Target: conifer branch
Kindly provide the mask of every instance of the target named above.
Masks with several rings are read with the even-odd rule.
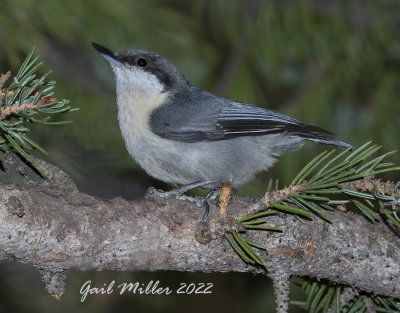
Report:
[[[270,216],[275,215],[278,211],[295,216],[302,223],[315,217],[320,218],[328,223],[332,223],[332,213],[336,210],[344,212],[358,213],[366,218],[373,224],[384,222],[400,237],[400,194],[399,189],[400,183],[383,182],[375,176],[384,172],[400,170],[400,166],[395,166],[391,163],[383,163],[384,159],[395,152],[389,152],[377,157],[371,158],[381,147],[373,145],[369,142],[352,152],[348,149],[333,157],[334,151],[322,153],[307,164],[292,181],[292,185],[279,190],[276,182],[274,192],[272,188],[272,181],[268,184],[267,193],[259,202],[251,206],[249,215],[236,221],[246,230],[229,230],[225,236],[236,253],[248,264],[267,267],[267,262],[256,250],[263,251],[268,250],[264,245],[247,239],[249,231],[284,231],[284,228],[279,228],[268,225]],[[379,306],[385,304],[386,309],[390,307],[400,307],[400,303],[390,298],[381,298],[380,304],[370,295],[353,296],[347,304],[339,306],[343,294],[348,288],[341,289],[341,285],[334,285],[330,282],[313,282],[306,279],[303,288],[308,296],[307,302],[296,302],[311,313],[327,312],[333,305],[336,296],[335,311],[340,312],[364,312],[371,308],[373,302],[374,308],[383,309]],[[303,246],[308,252],[314,252],[316,248],[313,244]],[[274,255],[276,251],[269,251],[269,255]]]
[[[51,97],[47,97],[41,99],[36,103],[31,102],[22,104],[17,106],[12,106],[4,107],[0,108],[0,121],[10,115],[19,113],[29,109],[38,109],[43,105],[48,104],[54,101],[56,101],[56,98]]]
[[[14,77],[12,82],[5,86],[11,76],[10,71],[0,77],[0,162],[4,161],[3,154],[5,152],[11,150],[23,157],[26,161],[40,173],[45,176],[44,171],[30,155],[30,150],[37,150],[45,154],[48,154],[41,146],[28,137],[29,130],[29,125],[33,123],[50,124],[58,124],[67,123],[64,121],[50,122],[50,115],[66,112],[70,112],[77,109],[68,106],[68,99],[59,100],[53,96],[53,91],[55,86],[55,82],[47,80],[49,73],[43,75],[38,77],[37,72],[43,62],[38,62],[38,57],[33,56],[35,50],[32,50],[23,63]]]
[[[150,270],[162,269],[181,270],[225,271],[229,270],[265,273],[274,279],[278,299],[280,312],[287,312],[288,278],[292,275],[306,276],[303,288],[308,297],[306,302],[296,302],[312,313],[334,311],[343,313],[371,311],[394,312],[400,309],[400,254],[397,243],[400,235],[400,206],[399,183],[383,182],[376,176],[382,173],[399,170],[400,167],[383,161],[394,152],[372,157],[381,147],[367,143],[354,151],[346,150],[336,155],[334,150],[322,153],[308,163],[296,176],[289,187],[279,189],[279,185],[270,181],[265,196],[255,203],[241,199],[232,202],[224,218],[212,214],[207,221],[201,221],[190,206],[183,214],[180,207],[188,205],[177,201],[168,201],[161,206],[157,203],[132,203],[119,199],[105,201],[78,192],[70,178],[59,170],[42,161],[34,159],[27,151],[36,149],[46,153],[39,145],[27,137],[28,123],[50,124],[49,115],[73,110],[65,99],[60,101],[53,97],[54,82],[46,82],[48,73],[35,80],[37,69],[41,66],[31,51],[7,89],[3,87],[11,76],[10,71],[0,77],[0,161],[8,172],[9,165],[18,163],[5,152],[17,152],[47,179],[29,184],[11,184],[0,181],[0,189],[7,191],[0,193],[0,259],[11,259],[35,265],[39,269],[48,290],[58,299],[64,291],[66,271],[71,268]],[[354,243],[350,235],[355,231],[363,236]],[[102,212],[111,211],[104,219],[95,214],[101,208]],[[24,166],[20,164],[12,169],[24,174]],[[100,230],[104,225],[110,228],[110,234]],[[338,264],[334,258],[337,254],[342,258]],[[370,277],[362,272],[368,266]],[[380,241],[370,245],[378,236]],[[233,247],[232,251],[226,250],[227,245]],[[141,231],[145,224],[146,236]],[[378,268],[382,264],[387,264],[384,269]],[[45,115],[38,120],[37,114]]]

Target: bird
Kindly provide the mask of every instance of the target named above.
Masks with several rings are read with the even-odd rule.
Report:
[[[337,146],[344,149],[352,147],[349,144],[329,138],[332,133],[317,126],[306,124],[286,115],[261,107],[220,97],[192,85],[178,69],[167,59],[153,52],[145,50],[130,50],[115,52],[97,43],[91,42],[94,49],[109,62],[115,75],[119,126],[128,152],[150,176],[177,187],[169,192],[150,188],[145,196],[150,197],[176,198],[190,201],[205,208],[203,218],[207,217],[209,210],[208,200],[216,198],[220,190],[227,188],[230,198],[230,188],[236,188],[252,179],[259,172],[268,170],[276,162],[276,158],[285,152],[299,149],[305,141]],[[187,191],[200,187],[210,191],[205,197],[191,197],[184,195]]]

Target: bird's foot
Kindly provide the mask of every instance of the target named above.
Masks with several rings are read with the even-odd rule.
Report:
[[[148,189],[145,195],[145,199],[152,199],[156,198],[169,199],[174,199],[187,201],[193,203],[199,207],[204,207],[204,211],[202,219],[204,220],[208,216],[209,212],[209,205],[207,201],[210,197],[208,196],[213,192],[211,192],[205,197],[192,197],[183,194],[192,189],[210,184],[212,182],[206,181],[200,181],[187,185],[185,185],[179,188],[169,191],[164,191],[151,187]]]
[[[145,194],[145,199],[164,198],[162,199],[174,198],[179,195],[181,195],[175,190],[168,191],[164,191],[159,189],[153,188],[155,187],[151,187],[149,188],[148,188]]]
[[[208,192],[206,196],[205,195],[205,199],[210,200],[216,200],[218,197],[220,193],[220,188],[215,188],[217,189],[214,189]]]
[[[164,191],[156,189],[157,188],[150,187],[147,191],[145,197],[145,199],[152,199],[156,198],[169,199],[175,199],[180,200],[187,201],[194,204],[199,207],[204,207],[204,212],[202,218],[203,220],[207,218],[209,214],[209,205],[207,201],[207,197],[193,197],[185,195],[181,193],[177,192],[177,190],[168,191]]]

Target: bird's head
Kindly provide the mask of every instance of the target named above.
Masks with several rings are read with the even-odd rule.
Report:
[[[182,73],[169,61],[163,57],[155,53],[144,50],[131,50],[120,52],[114,52],[107,48],[96,43],[92,43],[93,47],[109,62],[115,74],[115,77],[118,85],[139,90],[149,96],[167,92],[174,93],[188,85],[188,83]]]

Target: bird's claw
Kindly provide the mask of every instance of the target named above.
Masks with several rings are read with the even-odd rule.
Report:
[[[185,185],[177,189],[169,191],[165,191],[157,189],[153,187],[148,188],[145,195],[145,199],[153,199],[158,198],[167,199],[171,198],[179,200],[188,201],[195,204],[196,206],[204,208],[204,212],[202,218],[203,221],[208,217],[209,213],[209,205],[208,200],[213,200],[217,199],[220,193],[221,188],[217,188],[212,190],[204,197],[194,197],[186,196],[184,193],[189,190],[194,188],[201,187],[205,185],[208,185],[212,182],[204,181],[199,181],[188,185]]]
[[[202,204],[202,205],[204,208],[204,212],[202,218],[202,220],[204,220],[208,217],[209,213],[209,205],[207,200],[205,199],[203,199]]]
[[[145,194],[145,199],[163,198],[167,198],[171,197],[171,192],[167,192],[157,189],[153,187],[149,187],[151,188],[148,188]]]
[[[174,198],[178,200],[188,201],[189,202],[193,203],[198,207],[204,207],[204,212],[202,218],[202,220],[206,219],[208,217],[209,213],[209,205],[207,201],[207,198],[199,197],[192,197],[184,195],[175,195]]]
[[[204,207],[204,212],[202,218],[203,220],[207,218],[209,214],[209,205],[207,201],[207,196],[203,198],[204,197],[193,197],[187,196],[175,190],[169,191],[164,191],[157,189],[153,187],[151,187],[146,191],[145,198],[146,199],[153,199],[157,198],[168,199],[174,199],[186,201],[193,203],[197,206],[200,207]]]

